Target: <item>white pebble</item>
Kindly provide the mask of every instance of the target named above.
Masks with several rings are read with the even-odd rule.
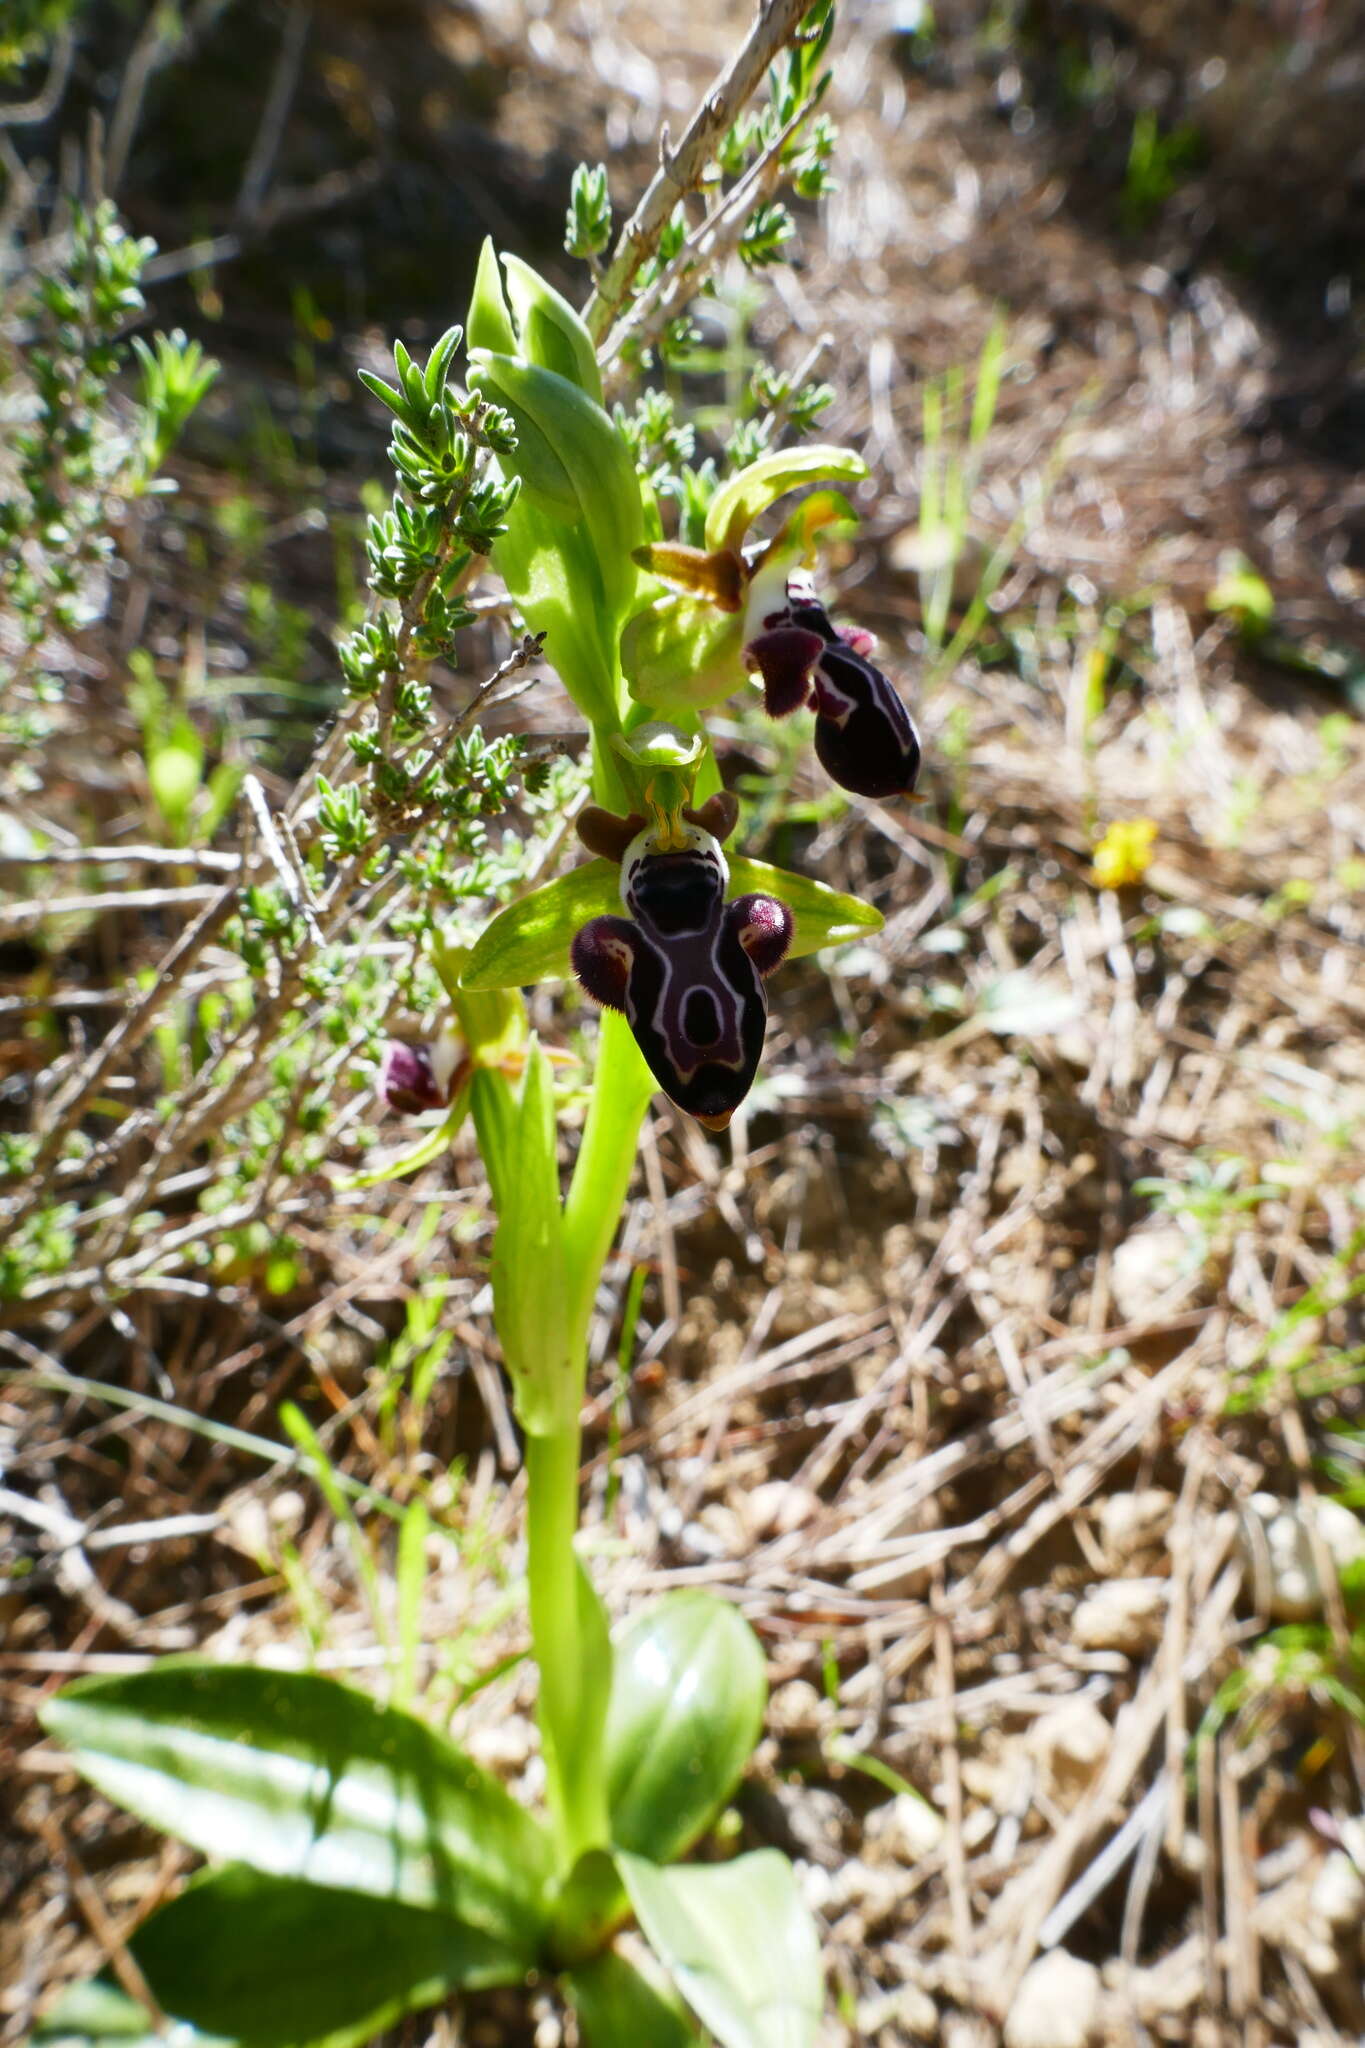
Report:
[[[1004,2048],[1083,2048],[1092,2039],[1098,2016],[1101,1980],[1094,1966],[1059,1949],[1043,1954],[1032,1964],[1023,1979],[1004,2023]]]

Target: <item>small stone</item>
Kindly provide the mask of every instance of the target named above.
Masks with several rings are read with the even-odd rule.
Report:
[[[777,1734],[814,1734],[828,1720],[831,1710],[830,1703],[814,1685],[804,1679],[794,1679],[778,1687],[771,1697],[768,1712],[768,1725]]]
[[[896,2048],[907,2037],[913,2040],[936,2041],[939,2033],[939,2014],[933,1999],[917,1986],[905,1985],[859,2001],[856,2014],[857,2040],[867,2043],[880,2043],[886,2034],[885,2048]]]
[[[741,1510],[751,1536],[756,1541],[793,1533],[813,1520],[820,1507],[818,1496],[810,1489],[779,1480],[763,1482],[744,1497]]]
[[[1068,1701],[1036,1721],[1028,1735],[1028,1746],[1042,1767],[1052,1798],[1063,1807],[1072,1807],[1099,1774],[1110,1751],[1113,1730],[1094,1700],[1083,1697]]]
[[[1073,1619],[1072,1634],[1074,1642],[1083,1649],[1111,1649],[1132,1655],[1150,1646],[1159,1636],[1167,1605],[1169,1582],[1160,1578],[1116,1579],[1093,1588],[1078,1605]]]
[[[1041,1956],[1030,1966],[1019,1987],[1004,2024],[1004,2048],[1084,2048],[1093,2038],[1097,2022],[1101,1982],[1097,1968],[1059,1948]]]
[[[850,1913],[856,1916],[861,1932],[865,1933],[894,1919],[905,1889],[905,1878],[899,1871],[874,1867],[857,1858],[850,1858],[836,1874],[827,1911],[845,1921]],[[840,1939],[852,1939],[846,1923]]]
[[[284,1489],[270,1497],[267,1506],[267,1513],[272,1528],[287,1539],[292,1539],[303,1525],[307,1511],[307,1505],[304,1497],[298,1490]]]
[[[1313,1882],[1309,1898],[1310,1910],[1332,1928],[1359,1927],[1365,1920],[1365,1880],[1348,1854],[1337,1849],[1328,1855]]]
[[[1102,1504],[1098,1516],[1102,1543],[1107,1553],[1116,1560],[1126,1559],[1139,1550],[1159,1545],[1169,1529],[1175,1506],[1175,1496],[1164,1488],[1147,1488],[1110,1495]]]
[[[1152,1320],[1159,1306],[1166,1313],[1194,1287],[1200,1264],[1198,1248],[1176,1222],[1159,1220],[1131,1232],[1116,1248],[1111,1265],[1110,1288],[1122,1323],[1140,1323]]]
[[[868,1814],[864,1830],[865,1839],[869,1845],[875,1845],[891,1858],[910,1867],[938,1850],[945,1832],[945,1821],[930,1801],[905,1791]]]

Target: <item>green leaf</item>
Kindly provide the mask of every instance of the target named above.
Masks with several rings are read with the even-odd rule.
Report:
[[[131,1952],[160,2007],[174,2023],[177,2048],[206,2048],[213,2042],[235,2043],[237,2048],[349,2048],[368,2041],[409,2010],[435,2003],[454,1991],[520,1983],[527,1973],[525,1957],[441,1914],[363,1895],[267,1876],[238,1865],[203,1875],[170,1904],[152,1915],[131,1938]],[[165,2044],[141,2007],[107,1982],[74,1986],[42,2023],[37,2039]]]
[[[203,1877],[138,1929],[132,1952],[163,2010],[203,2032],[232,2040],[247,2048],[296,2048],[325,2039],[331,2048],[368,2041],[405,2012],[435,2003],[453,1991],[519,1983],[526,1977],[527,1956],[442,1914],[384,1899],[271,1877],[238,1865]]]
[[[810,2048],[819,2026],[823,2002],[819,1938],[788,1861],[777,1850],[763,1849],[724,1864],[663,1867],[622,1852],[616,1859],[642,1931],[684,1998],[723,2048]]]
[[[528,264],[512,253],[503,253],[502,262],[506,280],[506,296],[520,334],[519,354],[526,360],[550,370],[574,383],[599,405],[603,404],[603,386],[592,338],[577,311]]]
[[[571,500],[563,516],[582,527],[591,546],[611,619],[613,644],[638,587],[639,573],[632,554],[644,539],[643,507],[634,461],[624,438],[600,404],[570,380],[538,365],[475,349],[471,354],[471,381],[510,413],[517,427],[518,446],[504,464],[521,477],[529,493],[543,495],[553,510],[564,510],[554,491],[547,491],[540,480],[556,464],[568,484]],[[520,500],[509,517],[508,532],[516,532],[519,519],[536,516],[532,502]]]
[[[540,980],[571,978],[570,948],[573,936],[590,918],[606,913],[621,914],[620,871],[614,863],[595,858],[505,907],[485,928],[471,950],[463,972],[463,985],[474,990],[528,986]],[[795,959],[878,932],[885,920],[875,907],[807,877],[761,862],[730,855],[728,896],[762,892],[785,902],[794,913],[795,929],[789,957]]]
[[[662,2048],[692,2048],[703,2039],[666,1983],[657,1985],[622,1955],[610,1950],[567,1974],[564,1983],[590,2048]]]
[[[805,484],[821,481],[858,482],[869,474],[866,463],[854,451],[826,444],[816,444],[773,452],[752,463],[720,487],[708,506],[705,524],[705,546],[710,552],[719,548],[738,548],[752,523],[784,494]]]
[[[631,1619],[617,1636],[606,1744],[608,1798],[614,1845],[664,1864],[675,1860],[711,1825],[730,1797],[761,1734],[767,1694],[765,1659],[755,1634],[732,1603],[691,1588],[667,1594]]]
[[[531,1037],[521,1093],[509,1138],[509,1153],[497,1175],[499,1218],[491,1258],[495,1324],[512,1384],[516,1413],[524,1429],[536,1433],[549,1433],[576,1417],[581,1390],[570,1364],[566,1277],[552,1074],[538,1039]]]
[[[202,1851],[273,1874],[442,1911],[530,1956],[544,1924],[551,1858],[545,1831],[489,1774],[420,1721],[320,1676],[176,1659],[129,1676],[79,1681],[48,1703],[41,1716],[46,1731],[69,1748],[81,1772],[110,1798]]]
[[[545,653],[578,709],[594,726],[609,730],[619,724],[617,665],[618,621],[608,602],[594,549],[586,529],[541,517],[523,494],[510,512],[506,530],[495,544],[492,559],[531,631],[545,634]]]
[[[471,351],[470,383],[482,396],[510,414],[516,427],[516,448],[498,458],[503,474],[519,478],[523,489],[508,520],[508,532],[533,521],[543,529],[546,514],[554,524],[578,525],[584,518],[584,506],[577,481],[557,444],[555,435],[512,395],[531,368],[514,358],[481,351]],[[577,391],[565,379],[556,379],[566,390]],[[536,377],[549,377],[551,372],[535,371]]]
[[[812,878],[740,856],[729,856],[730,883],[727,893],[730,898],[749,893],[766,893],[785,903],[794,914],[795,928],[788,959],[798,959],[832,946],[845,944],[881,930],[885,919],[875,907],[855,897],[834,890]]]
[[[517,351],[517,338],[503,288],[496,249],[491,237],[486,237],[481,248],[466,324],[466,338],[469,349],[481,349],[514,356]]]
[[[105,1980],[89,1980],[68,1986],[36,2024],[33,2035],[34,2044],[70,2043],[72,2048],[85,2048],[85,2044],[119,2043],[121,2048],[166,2048],[165,2036],[155,2029],[144,2006]],[[215,2038],[198,2034],[186,2024],[184,2036],[177,2036],[177,2048],[216,2048]]]
[[[469,1109],[470,1091],[467,1085],[460,1088],[445,1118],[421,1138],[415,1145],[372,1169],[339,1178],[333,1184],[339,1193],[365,1189],[406,1176],[428,1165],[449,1149]]]

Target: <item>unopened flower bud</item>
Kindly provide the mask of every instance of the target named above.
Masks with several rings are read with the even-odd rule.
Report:
[[[444,1033],[431,1045],[388,1040],[382,1053],[377,1086],[380,1097],[390,1109],[405,1116],[450,1106],[451,1084],[463,1048],[451,1033]]]

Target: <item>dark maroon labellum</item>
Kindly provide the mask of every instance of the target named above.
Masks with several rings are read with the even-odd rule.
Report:
[[[816,712],[814,742],[817,755],[830,777],[848,791],[872,798],[911,794],[918,776],[921,754],[917,732],[902,699],[887,677],[869,660],[870,637],[858,629],[841,636],[802,576],[789,581],[785,606],[762,617],[762,629],[745,647],[745,660],[762,678],[766,708],[772,716],[785,717],[807,702]]]
[[[600,916],[581,928],[572,944],[572,963],[587,993],[603,1005],[623,1011],[652,1074],[668,1097],[711,1129],[723,1130],[753,1083],[762,1049],[768,1007],[762,979],[779,965],[790,943],[794,919],[785,905],[761,894],[724,902],[727,871],[721,847],[709,831],[689,823],[678,836],[679,844],[661,846],[654,830],[641,831],[624,854],[622,896],[631,916]]]

